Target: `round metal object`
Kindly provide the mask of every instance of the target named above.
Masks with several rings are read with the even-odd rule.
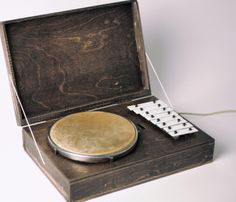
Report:
[[[65,117],[59,120],[52,126],[48,137],[49,143],[55,151],[64,156],[70,159],[78,161],[93,163],[108,161],[126,154],[134,147],[137,141],[138,137],[138,133],[136,128],[134,124],[129,120],[121,116],[112,113],[97,111],[92,112],[86,112],[76,113]]]

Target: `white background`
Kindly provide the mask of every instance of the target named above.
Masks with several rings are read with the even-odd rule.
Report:
[[[236,70],[236,0],[181,0],[177,1],[171,0],[139,0],[146,48],[151,58],[176,110],[182,111],[208,112],[223,109],[236,108],[236,82],[235,78]],[[226,114],[209,117],[187,117],[195,124],[216,139],[214,162],[209,164],[153,181],[91,200],[95,202],[114,201],[134,201],[141,202],[145,201],[172,202],[220,202],[224,201],[231,202],[236,202],[236,136],[235,130],[236,120],[236,114]],[[14,113],[10,93],[3,53],[0,46],[0,121],[1,125],[0,144],[0,202],[13,202],[18,201],[33,202],[63,202],[64,200],[61,196],[23,150],[20,128],[16,126]],[[112,1],[78,0],[0,0],[0,21],[78,8]],[[161,99],[165,100],[158,83],[154,80],[150,69],[152,81],[152,91]]]

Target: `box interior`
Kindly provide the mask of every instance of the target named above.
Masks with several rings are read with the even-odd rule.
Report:
[[[137,9],[134,4],[130,2],[119,4],[109,5],[72,11],[27,19],[13,21],[5,23],[5,34],[7,39],[12,71],[16,87],[28,118],[41,117],[30,122],[31,123],[56,117],[56,112],[67,111],[69,114],[71,109],[77,108],[86,110],[107,104],[113,104],[123,99],[130,99],[150,94],[149,84],[147,76],[146,63],[144,57],[144,48],[142,43],[141,32],[137,13]],[[20,112],[21,118],[21,125],[24,118]]]

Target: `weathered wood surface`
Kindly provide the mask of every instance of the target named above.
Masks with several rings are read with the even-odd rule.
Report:
[[[148,122],[140,116],[133,114],[126,109],[126,104],[112,107],[105,110],[124,116],[133,121],[140,128],[140,133],[138,143],[135,150],[126,156],[112,162],[96,164],[88,164],[75,162],[55,154],[47,143],[47,136],[53,121],[37,126],[33,127],[36,139],[45,158],[46,162],[46,167],[42,166],[28,129],[24,129],[24,146],[26,150],[32,157],[38,163],[60,191],[69,201],[83,200],[124,188],[146,181],[157,178],[192,167],[201,165],[212,160],[213,156],[214,140],[210,137],[200,130],[195,134],[175,140],[168,136],[162,131],[149,122]],[[143,101],[151,100],[154,98],[146,98]],[[126,103],[129,105],[134,103]]]
[[[138,10],[136,3],[127,2],[125,3],[107,5],[93,8],[54,14],[49,16],[45,16],[7,22],[3,23],[3,42],[7,44],[6,50],[9,55],[9,62],[12,69],[11,73],[27,115],[31,123],[53,118],[60,116],[64,113],[71,113],[71,109],[76,108],[83,110],[117,102],[123,99],[130,99],[150,94],[144,48]],[[23,124],[23,117],[19,117],[18,123]]]

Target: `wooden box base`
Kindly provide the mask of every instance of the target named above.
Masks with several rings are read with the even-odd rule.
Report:
[[[40,159],[31,136],[27,128],[23,128],[23,140],[25,150],[65,198],[68,201],[83,201],[108,193],[158,178],[194,167],[199,166],[212,161],[214,149],[214,139],[203,132],[199,129],[198,133],[186,137],[182,137],[176,140],[169,137],[159,129],[141,117],[133,114],[126,109],[126,106],[155,99],[153,96],[142,100],[127,103],[107,108],[102,111],[107,111],[122,115],[133,121],[140,130],[139,140],[135,150],[126,156],[111,162],[95,164],[90,164],[75,162],[67,159],[53,152],[47,141],[47,137],[50,127],[56,121],[53,120],[33,127],[34,134],[46,164],[44,166]]]

